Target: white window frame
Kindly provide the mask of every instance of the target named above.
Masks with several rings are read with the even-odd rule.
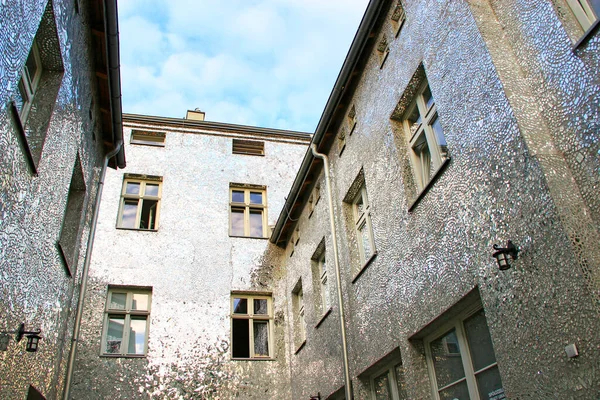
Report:
[[[414,98],[404,115],[403,124],[408,142],[410,157],[416,182],[419,192],[422,192],[429,184],[440,170],[443,164],[448,158],[447,150],[443,152],[435,132],[432,126],[436,119],[439,120],[435,99],[431,96],[432,103],[428,106],[424,94],[427,90],[431,93],[427,80],[421,84],[421,85]],[[413,124],[409,121],[409,117],[415,110],[420,115],[421,122],[413,128]],[[421,154],[420,148],[425,144],[428,148],[431,159],[427,160]]]
[[[398,384],[396,374],[396,366],[402,366],[402,363],[397,361],[391,364],[388,364],[384,367],[377,370],[370,376],[370,383],[371,399],[376,400],[376,387],[375,380],[385,374],[387,374],[389,385],[390,383],[391,396],[392,396],[390,400],[404,400],[404,398],[400,398],[400,394],[398,391]]]
[[[298,350],[306,341],[306,331],[305,310],[303,290],[301,281],[299,281],[296,288],[293,292],[293,311],[295,319],[296,341],[295,345]]]
[[[37,43],[34,39],[30,52],[22,69],[20,79],[18,84],[20,88],[22,88],[24,93],[20,93],[23,99],[23,104],[19,115],[24,124],[28,115],[41,78],[43,68]],[[27,62],[31,56],[34,59],[32,59],[36,66],[36,70],[34,76],[32,77],[27,66]]]
[[[598,16],[596,12],[587,0],[566,0],[567,4],[571,10],[584,31],[586,31],[598,20]]]
[[[229,192],[230,207],[229,208],[229,235],[233,237],[264,238],[268,237],[267,212],[267,207],[266,188],[251,185],[245,186],[231,185]],[[262,236],[250,236],[250,216],[251,212],[256,210],[261,211],[262,217]],[[244,210],[244,234],[242,235],[233,234],[232,217],[232,210]],[[262,197],[262,204],[250,203],[250,192],[261,193]],[[239,191],[244,192],[244,202],[233,202],[233,191]]]
[[[440,400],[438,392],[459,382],[463,379],[466,381],[471,400],[479,400],[478,387],[476,381],[476,374],[490,369],[497,366],[497,361],[478,371],[474,371],[471,359],[470,349],[468,343],[464,327],[464,321],[483,309],[479,303],[470,307],[453,319],[442,326],[424,339],[425,352],[428,370],[431,384],[432,396],[433,400]],[[451,383],[441,388],[438,388],[434,365],[430,346],[432,342],[444,336],[454,328],[458,341],[465,377],[457,381]],[[451,353],[449,349],[447,353]]]
[[[366,185],[362,184],[352,203],[353,212],[355,224],[354,229],[358,246],[360,262],[361,269],[365,264],[376,252],[375,244],[370,213],[370,207],[367,195]],[[362,229],[367,229],[371,250],[371,254],[365,254],[365,251],[362,240]],[[358,205],[361,199],[363,204],[363,211],[361,212]]]
[[[274,335],[273,328],[273,307],[272,296],[268,294],[252,294],[232,292],[230,300],[230,337],[231,359],[242,360],[272,359],[274,352],[274,343],[273,339]],[[244,319],[249,320],[248,324],[249,348],[249,358],[233,357],[233,338],[234,330],[233,321],[236,319]],[[267,342],[269,355],[256,355],[254,352],[254,333],[253,324],[254,320],[266,321],[268,325],[267,331],[268,335]],[[247,314],[238,314],[234,313],[234,299],[247,299]],[[254,300],[267,300],[267,314],[254,314]]]
[[[319,275],[321,295],[322,312],[325,313],[331,306],[329,297],[328,282],[328,278],[326,266],[326,251],[324,250],[317,260],[317,268]]]
[[[152,298],[152,291],[149,289],[127,288],[114,287],[108,289],[104,313],[104,319],[101,343],[101,355],[115,357],[146,357],[148,350],[148,344]],[[129,340],[129,329],[124,329],[130,325],[132,315],[134,317],[145,317],[146,321],[146,332],[143,354],[135,353],[128,353],[127,351]],[[108,333],[109,318],[116,315],[124,317],[124,325],[123,336],[119,353],[110,353],[106,352],[107,333]],[[131,310],[133,294],[141,294],[148,295],[148,310]],[[113,293],[117,293],[126,294],[126,304],[125,309],[110,309],[111,297]]]
[[[147,176],[143,178],[125,174],[123,182],[118,217],[117,228],[126,229],[148,231],[157,231],[159,227],[160,213],[162,193],[162,177],[153,177]],[[154,217],[154,228],[150,229],[144,228],[140,228],[141,217],[144,200],[156,201],[156,214]],[[125,203],[127,201],[131,201],[136,199],[138,203],[135,223],[134,227],[124,227],[122,221]],[[140,183],[140,189],[138,194],[126,194],[127,183]],[[145,195],[146,184],[158,185],[158,196]]]

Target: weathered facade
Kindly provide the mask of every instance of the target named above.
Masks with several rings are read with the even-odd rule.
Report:
[[[108,32],[117,32],[116,1],[49,1],[13,1],[0,3],[0,170],[0,399],[56,399],[62,396],[68,368],[74,322],[97,196],[100,178],[107,165],[106,155],[110,155],[109,166],[125,167],[124,152],[118,148],[121,137],[120,85],[117,36],[108,37]],[[26,351],[28,338],[25,334],[18,343],[16,337],[21,325],[28,333],[41,331],[37,351]],[[107,43],[114,51],[107,50]]]
[[[273,282],[282,272],[275,254],[264,256],[270,225],[274,225],[310,138],[308,134],[225,124],[191,119],[199,113],[187,113],[191,118],[181,119],[124,115],[124,130],[128,165],[126,171],[107,171],[86,297],[84,317],[72,390],[72,399],[179,398],[290,398],[288,354],[286,350],[283,317],[285,298],[274,296],[267,356],[253,360],[243,356],[233,361],[230,336],[232,296],[243,296],[249,292],[269,298]],[[144,196],[153,185],[160,187],[154,222],[149,223],[142,204],[135,225],[129,224],[127,207],[133,199],[127,188],[140,182],[145,185]],[[250,219],[260,211],[264,216],[260,232],[236,232],[235,211],[244,208],[243,202],[234,203],[234,193],[245,190],[262,195],[262,202],[250,202]],[[107,312],[114,293],[149,293],[151,297],[148,314],[119,318],[119,310]],[[135,330],[146,332],[147,342],[142,337],[140,349],[126,349],[117,343],[125,342],[120,326],[144,317],[148,328],[131,326],[130,341]],[[144,197],[143,204],[155,198]]]

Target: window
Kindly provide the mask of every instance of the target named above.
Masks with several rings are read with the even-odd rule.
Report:
[[[600,0],[566,0],[570,8],[584,31],[586,31],[595,23],[598,18],[600,14]]]
[[[406,16],[404,8],[400,0],[398,0],[391,17],[393,27],[395,32],[395,36],[397,37],[406,19]]]
[[[42,65],[37,42],[34,40],[33,44],[21,73],[21,77],[18,84],[19,93],[22,106],[19,115],[23,123],[27,120],[27,116],[29,112],[42,75]]]
[[[150,132],[144,131],[132,130],[130,143],[133,144],[153,146],[164,147],[165,143],[166,133],[162,132]]]
[[[109,288],[105,311],[102,345],[102,354],[117,356],[142,356],[147,354],[147,346],[151,297],[151,291],[147,289],[116,288]]]
[[[232,154],[240,154],[260,156],[264,156],[264,142],[260,141],[233,139],[232,144]]]
[[[320,191],[321,187],[320,182],[317,182],[309,198],[308,208],[309,214],[309,218],[311,217],[317,204],[320,199],[321,195]]]
[[[393,365],[379,371],[371,377],[372,400],[403,400],[408,399],[405,388],[404,371],[402,364]]]
[[[356,110],[355,105],[352,105],[346,117],[349,131],[349,135],[350,137],[353,133],[355,129],[357,123],[356,116]]]
[[[404,127],[408,140],[410,157],[412,162],[415,178],[419,191],[423,191],[435,174],[441,167],[448,157],[447,145],[438,116],[435,102],[427,82],[424,82],[419,89],[414,99],[408,108],[403,121]]]
[[[366,188],[363,183],[352,203],[355,226],[356,238],[358,245],[361,266],[368,262],[375,253],[375,248],[370,213],[370,209],[368,201]]]
[[[263,238],[267,237],[266,194],[265,186],[231,184],[230,191],[230,236]]]
[[[496,399],[504,399],[504,392],[485,316],[483,309],[479,308],[477,311],[465,314],[440,331],[425,339],[427,361],[432,383],[434,399],[451,399],[455,398],[479,400]]]
[[[382,35],[382,37],[379,42],[377,48],[377,53],[378,55],[380,68],[383,68],[383,66],[389,54],[390,50],[387,39],[385,35]]]
[[[346,139],[347,135],[345,126],[343,127],[339,130],[337,138],[339,156],[341,156],[346,146]]]
[[[85,197],[86,197],[86,189],[79,155],[77,155],[75,165],[72,173],[64,216],[59,239],[57,245],[67,272],[71,276],[74,274],[77,263],[81,221],[83,213]]]
[[[292,292],[293,313],[294,317],[295,339],[295,344],[298,352],[303,345],[306,340],[305,312],[304,301],[302,286],[302,282],[300,279]]]
[[[272,300],[271,295],[251,295],[239,294],[233,293],[231,300],[231,345],[233,358],[248,359],[272,358],[272,323],[273,319]]]
[[[142,230],[157,230],[161,195],[162,177],[130,174],[125,174],[125,178],[123,184],[120,209],[118,221],[118,227],[122,228]]]
[[[317,289],[315,290],[320,298],[320,301],[317,305],[317,310],[320,314],[324,314],[329,310],[330,306],[327,269],[326,258],[325,239],[323,238],[312,257],[313,287]]]

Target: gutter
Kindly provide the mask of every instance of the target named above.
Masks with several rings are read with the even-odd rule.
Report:
[[[311,142],[311,147],[314,143],[318,149],[329,126],[332,118],[346,90],[346,85],[349,80],[362,53],[367,41],[385,0],[370,0],[366,10],[334,86],[318,124],[315,133]],[[270,239],[272,243],[277,244],[281,238],[283,227],[290,216],[287,210],[291,210],[299,195],[315,157],[309,147],[306,153],[278,219]]]

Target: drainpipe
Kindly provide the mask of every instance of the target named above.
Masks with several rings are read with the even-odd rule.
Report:
[[[123,144],[122,139],[115,149],[106,155],[104,159],[100,178],[98,185],[89,235],[86,250],[86,255],[83,267],[82,280],[80,287],[72,340],[67,367],[63,396],[63,400],[68,400],[72,381],[74,362],[75,362],[77,345],[79,339],[84,302],[85,293],[86,293],[89,269],[95,236],[98,217],[105,176],[108,162],[114,156],[121,150]]]
[[[314,143],[310,145],[313,156],[323,160],[325,175],[325,181],[327,188],[327,192],[330,221],[330,226],[332,237],[337,288],[337,294],[339,311],[340,327],[342,341],[345,387],[345,398],[349,400],[353,399],[349,369],[347,342],[345,326],[345,321],[343,303],[341,284],[341,278],[339,262],[339,256],[337,244],[337,239],[334,215],[332,189],[330,177],[329,165],[328,157],[324,154],[318,153],[316,145]]]

